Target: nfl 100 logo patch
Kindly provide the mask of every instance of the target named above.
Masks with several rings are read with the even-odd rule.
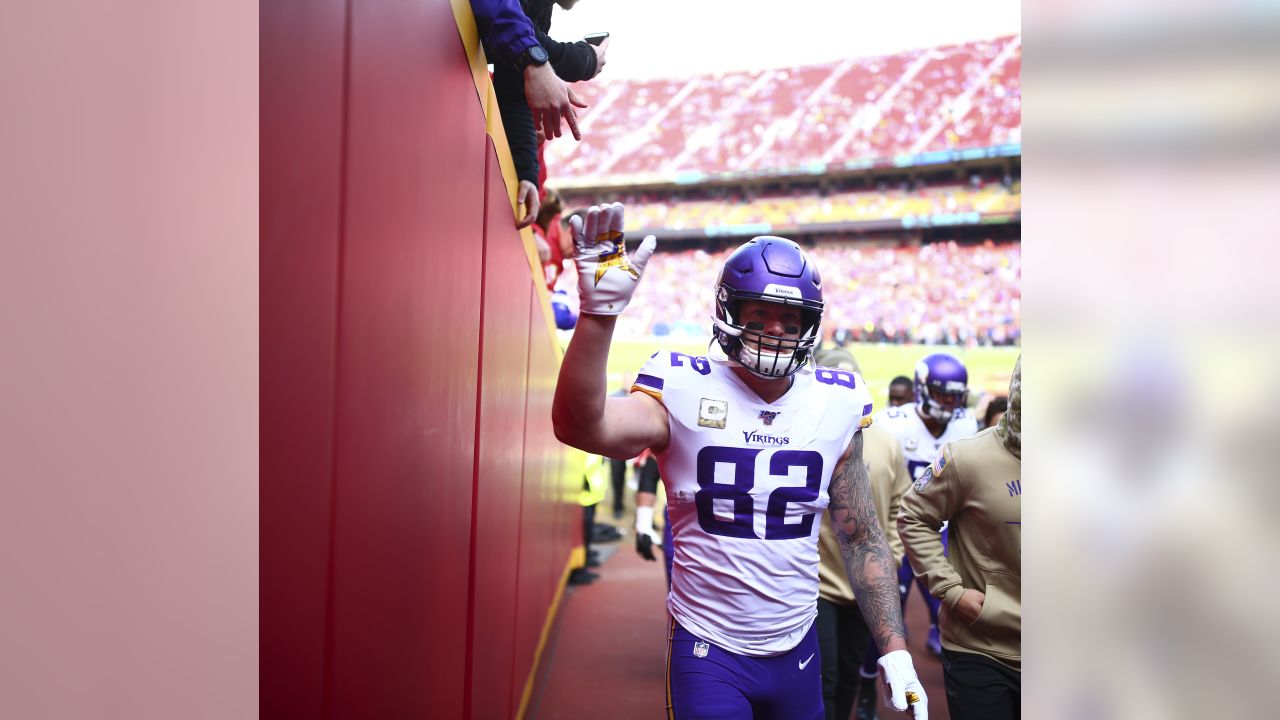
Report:
[[[706,657],[709,651],[709,644],[704,641],[697,641],[694,646],[693,651],[693,655],[698,658]]]

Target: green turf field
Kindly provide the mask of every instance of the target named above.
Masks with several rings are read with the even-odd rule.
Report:
[[[1007,393],[1009,379],[1020,348],[965,348],[911,345],[855,344],[848,347],[855,356],[870,387],[877,410],[885,406],[888,383],[897,375],[912,376],[915,362],[932,352],[946,352],[959,358],[968,368],[970,388],[1000,394]],[[660,349],[695,355],[707,355],[707,346],[702,343],[679,342],[665,337],[650,341],[615,340],[612,346],[608,366],[610,389],[614,389],[629,381],[653,352]],[[976,402],[979,393],[971,392],[971,402]]]

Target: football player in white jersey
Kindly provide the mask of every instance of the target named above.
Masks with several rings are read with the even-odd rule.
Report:
[[[917,362],[914,380],[915,403],[887,408],[876,414],[876,421],[891,429],[902,441],[909,468],[914,480],[936,457],[946,443],[976,434],[978,428],[976,419],[966,407],[968,396],[967,369],[956,357],[945,353],[934,353]]]
[[[553,404],[553,425],[560,441],[590,452],[627,459],[651,448],[659,459],[674,536],[674,569],[667,604],[671,616],[667,671],[668,717],[681,718],[818,720],[824,716],[815,624],[818,589],[818,511],[830,510],[850,579],[881,654],[878,664],[893,707],[927,718],[927,700],[905,645],[893,560],[878,522],[862,452],[861,428],[870,422],[871,400],[862,378],[854,372],[812,367],[810,361],[823,309],[821,281],[817,269],[796,243],[777,237],[756,237],[727,258],[717,286],[713,332],[725,356],[719,359],[658,351],[649,358],[627,398],[606,397],[606,362],[617,315],[627,306],[657,243],[650,235],[629,258],[623,242],[623,205],[594,206],[572,222],[582,313],[562,365]]]
[[[976,419],[966,406],[968,396],[967,369],[956,357],[945,353],[934,353],[917,362],[914,377],[915,403],[886,409],[877,414],[876,420],[900,438],[912,480],[917,480],[938,455],[945,444],[974,435],[979,431]],[[931,625],[926,645],[932,654],[941,655],[941,645],[938,624],[939,600],[931,595],[922,580],[917,580],[929,610]],[[904,561],[900,573],[900,585],[904,607],[911,587],[913,577],[909,562]],[[943,541],[945,546],[946,536],[944,528]]]

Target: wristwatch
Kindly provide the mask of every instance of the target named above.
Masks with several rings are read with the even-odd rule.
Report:
[[[548,62],[549,57],[546,51],[539,45],[533,45],[525,50],[516,60],[516,65],[517,69],[523,72],[530,64],[538,65],[542,65]]]

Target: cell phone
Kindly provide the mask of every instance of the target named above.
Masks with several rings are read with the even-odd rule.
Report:
[[[587,34],[584,38],[587,43],[597,46],[601,45],[605,39],[609,38],[610,33],[606,32]]]

